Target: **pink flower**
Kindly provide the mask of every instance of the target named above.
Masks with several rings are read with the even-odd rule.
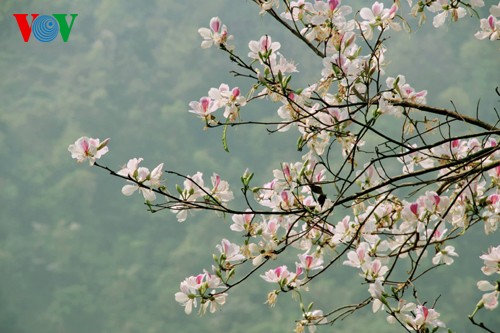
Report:
[[[445,327],[444,323],[438,319],[440,315],[438,312],[431,308],[426,308],[428,307],[422,305],[418,305],[415,310],[415,317],[408,320],[408,324],[415,329],[421,329],[428,326],[437,327]]]
[[[350,220],[350,216],[346,216],[340,221],[339,221],[335,227],[334,237],[333,237],[331,242],[336,245],[341,243],[342,242],[349,242],[355,234],[356,233],[357,225],[356,223]]]
[[[218,46],[226,44],[228,40],[232,39],[232,36],[228,35],[227,30],[227,26],[223,25],[218,17],[213,17],[210,21],[210,29],[206,28],[201,28],[197,31],[203,38],[201,45],[202,48],[209,48],[213,45]]]
[[[322,269],[323,268],[322,263],[323,265],[323,257],[320,255],[315,256],[306,254],[301,254],[299,255],[298,255],[300,262],[299,266],[303,268],[307,271],[316,270]]]
[[[184,308],[186,314],[191,314],[193,307],[197,307],[197,301],[195,297],[196,295],[196,288],[193,282],[193,277],[190,277],[181,282],[180,287],[180,292],[175,293],[175,300],[180,303]]]
[[[497,281],[496,285],[484,280],[483,281],[479,281],[477,284],[478,289],[482,291],[491,291],[493,292],[483,294],[481,301],[485,308],[489,310],[491,310],[495,309],[498,305],[498,299],[500,291],[500,289]]]
[[[216,246],[219,251],[224,255],[225,259],[225,261],[230,262],[238,261],[246,259],[245,258],[245,256],[240,253],[240,247],[237,245],[228,241],[227,239],[223,239],[221,243],[221,244]]]
[[[240,107],[246,105],[246,98],[240,95],[241,92],[239,88],[237,87],[230,89],[228,85],[223,83],[217,88],[212,88],[209,90],[208,95],[214,102],[217,106],[217,108],[225,108],[223,116],[231,120],[235,120],[238,115]]]
[[[272,42],[271,36],[265,35],[260,38],[260,41],[250,41],[248,45],[251,52],[248,53],[248,57],[253,58],[251,59],[261,60],[269,58],[271,56],[267,53],[273,53],[280,49],[281,45],[279,42]]]
[[[368,278],[368,277],[372,279],[372,280],[383,279],[388,270],[388,266],[382,265],[381,261],[379,259],[375,259],[368,265],[366,265],[366,270],[364,270],[364,276]]]
[[[208,97],[202,97],[199,102],[195,101],[190,102],[189,105],[190,109],[189,112],[197,114],[199,116],[204,119],[209,120],[211,116],[211,112],[212,113],[218,109],[217,105],[213,100]]]
[[[192,312],[192,308],[197,306],[197,298],[200,298],[201,303],[200,310],[200,314],[204,314],[208,308],[212,313],[225,303],[227,294],[223,293],[216,293],[215,290],[210,290],[216,288],[223,288],[222,281],[217,276],[210,274],[205,270],[204,273],[186,278],[180,285],[180,292],[175,293],[175,300],[185,307],[186,314],[190,314]]]
[[[88,159],[90,165],[94,165],[95,161],[108,152],[108,148],[107,145],[109,141],[109,138],[104,140],[101,144],[99,139],[89,138],[84,136],[76,140],[74,144],[69,145],[68,150],[71,154],[71,157],[75,159],[80,163]]]
[[[284,265],[278,267],[274,269],[268,270],[265,274],[260,276],[266,281],[272,283],[279,283],[286,284],[287,278],[290,274],[288,270],[286,265]]]
[[[496,40],[500,38],[499,34],[500,32],[500,22],[497,18],[492,15],[491,14],[488,18],[484,18],[480,20],[480,24],[481,30],[475,34],[475,37],[480,40],[486,39],[487,38],[491,40],[492,41]]]
[[[480,258],[484,261],[484,265],[481,269],[484,274],[489,276],[495,273],[500,273],[500,245],[496,247],[491,247],[488,249],[488,253],[486,254],[481,255]]]
[[[226,202],[231,201],[234,197],[232,192],[229,188],[229,185],[227,181],[221,180],[220,176],[214,173],[211,179],[213,187],[211,193],[211,194],[215,199],[221,202]]]
[[[367,8],[362,8],[360,11],[360,16],[371,24],[376,24],[381,21],[387,19],[392,19],[397,11],[398,7],[394,5],[389,9],[384,9],[384,4],[377,1],[372,5],[371,9]]]
[[[393,99],[398,96],[401,100],[408,101],[419,104],[426,104],[426,99],[427,91],[425,90],[418,92],[408,84],[405,81],[405,76],[399,75],[396,77],[398,78],[390,77],[386,79],[386,83],[388,88],[393,90],[393,92],[386,92],[382,94],[385,99]]]
[[[370,39],[373,37],[373,27],[381,27],[385,28],[389,26],[396,31],[401,30],[401,26],[397,23],[393,22],[393,20],[398,9],[398,7],[395,3],[390,9],[384,9],[384,4],[377,1],[372,5],[371,9],[367,8],[362,8],[360,11],[360,15],[365,21],[361,22],[361,27],[363,34],[365,38]]]
[[[248,213],[247,214],[237,215],[233,215],[232,218],[233,223],[230,227],[231,230],[238,232],[245,231],[249,232],[250,230],[252,220],[254,216],[254,214]],[[248,208],[247,211],[251,211]]]
[[[358,245],[358,246],[355,251],[349,251],[347,254],[348,260],[344,261],[343,264],[349,266],[357,268],[364,268],[370,263],[371,259],[368,254],[370,249],[368,243],[364,242],[363,242]]]

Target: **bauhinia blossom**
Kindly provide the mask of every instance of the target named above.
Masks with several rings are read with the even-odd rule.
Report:
[[[190,108],[192,108],[188,111],[196,114],[207,121],[211,121],[211,113],[215,112],[217,109],[217,105],[213,100],[208,97],[203,97],[198,101],[193,101],[189,103]]]
[[[208,95],[214,102],[217,106],[217,108],[224,108],[223,116],[228,119],[232,121],[236,120],[239,114],[239,109],[246,104],[246,98],[242,96],[239,88],[237,87],[230,89],[228,85],[223,83],[217,88],[211,88],[208,93]]]
[[[247,214],[243,214],[233,215],[232,218],[233,223],[230,227],[230,229],[237,232],[241,232],[245,231],[249,233],[252,233],[251,224],[254,217],[254,214],[248,213]]]
[[[229,185],[227,181],[221,180],[220,176],[214,173],[214,174],[211,178],[213,189],[212,187],[211,194],[211,198],[212,198],[219,202],[227,202],[233,200],[234,196],[232,191],[229,189]]]
[[[500,287],[499,282],[493,283],[483,280],[477,283],[478,289],[487,293],[483,294],[481,299],[481,303],[486,309],[491,310],[495,309],[498,305],[498,299],[500,292]]]
[[[199,300],[200,304],[200,314],[205,314],[208,309],[212,313],[225,304],[227,293],[219,293],[214,289],[219,289],[224,287],[220,278],[205,271],[205,272],[196,276],[191,276],[185,279],[180,285],[180,292],[175,293],[175,300],[184,306],[186,314],[190,314],[193,308],[197,307]]]
[[[137,190],[143,194],[145,200],[149,201],[153,201],[157,198],[153,190],[154,189],[160,187],[162,174],[163,162],[150,172],[148,168],[139,166],[143,159],[141,158],[133,158],[128,161],[126,166],[123,167],[117,174],[124,177],[130,178],[134,185],[125,185],[122,189],[122,193],[127,196],[131,195]]]
[[[495,274],[495,273],[500,274],[500,245],[496,247],[490,247],[488,251],[488,253],[481,255],[480,258],[484,261],[484,265],[481,269],[484,274],[489,276]]]
[[[369,39],[373,39],[373,28],[378,27],[379,29],[384,28],[390,27],[394,30],[398,31],[401,30],[401,26],[397,23],[393,22],[393,20],[397,12],[398,8],[397,4],[393,4],[390,9],[386,8],[384,10],[384,4],[377,1],[372,5],[371,9],[367,8],[362,8],[360,11],[360,15],[365,21],[361,22],[361,27],[365,38]]]
[[[447,265],[451,265],[455,259],[451,258],[454,256],[458,256],[459,255],[455,252],[455,248],[452,246],[448,245],[443,249],[438,251],[434,257],[433,256],[432,263],[435,265],[442,263],[446,264]]]
[[[109,148],[107,146],[110,138],[106,139],[101,143],[99,139],[89,138],[85,136],[76,140],[74,144],[69,144],[68,150],[71,154],[71,157],[75,159],[80,163],[85,160],[89,160],[89,165],[94,165],[95,161],[101,157],[108,152]]]
[[[209,189],[204,186],[203,174],[201,172],[197,172],[194,176],[187,176],[183,184],[184,188],[183,189],[177,186],[177,190],[180,195],[180,200],[183,202],[193,202],[209,194]],[[178,222],[184,222],[187,217],[187,212],[188,206],[182,204],[178,204],[173,206],[171,210],[177,215]]]
[[[210,28],[201,28],[197,31],[204,39],[201,44],[201,48],[208,48],[214,45],[218,47],[223,45],[227,47],[226,42],[232,38],[232,36],[228,34],[226,25],[223,25],[218,17],[213,17],[210,21]]]
[[[480,23],[481,31],[477,32],[475,35],[475,37],[481,40],[485,39],[489,39],[492,41],[500,39],[500,20],[492,15],[491,15],[487,18],[485,18],[481,19]]]
[[[406,84],[405,76],[399,74],[396,78],[392,77],[387,78],[386,81],[387,87],[393,91],[391,92],[387,92],[383,94],[383,98],[387,99],[390,103],[393,100],[397,100],[408,101],[413,103],[422,104],[426,104],[426,99],[427,91],[425,90],[418,92],[407,83]]]
[[[300,267],[301,267],[307,272],[315,270],[318,270],[323,268],[322,263],[323,265],[323,260],[322,256],[317,255],[301,254],[302,255],[298,255],[300,262]]]
[[[423,305],[418,305],[414,311],[415,315],[406,315],[406,321],[407,325],[413,329],[421,330],[425,328],[445,327],[444,323],[438,319],[440,316],[440,314],[432,308],[429,308]]]
[[[217,248],[223,256],[225,261],[230,262],[235,262],[240,261],[245,259],[245,256],[241,254],[239,245],[232,243],[226,239],[223,239],[221,243],[221,244],[216,246]]]
[[[498,300],[500,293],[500,281],[492,282],[494,283],[484,280],[482,280],[477,282],[478,289],[486,293],[482,295],[481,300],[476,308],[476,311],[484,306],[486,309],[491,310],[495,309],[498,305]],[[484,260],[484,265],[481,269],[484,274],[488,276],[495,274],[500,275],[500,245],[496,247],[490,247],[487,253],[480,256],[480,258]]]
[[[373,299],[372,311],[375,313],[376,312],[384,308],[384,303],[386,302],[384,294],[384,287],[381,279],[377,279],[377,280],[369,285],[369,292]]]
[[[265,274],[260,276],[266,281],[272,283],[281,283],[286,284],[287,278],[289,277],[290,273],[287,268],[288,267],[284,265],[278,267],[274,269],[268,270]]]
[[[433,22],[434,27],[438,28],[442,26],[449,14],[453,21],[457,21],[459,18],[463,18],[468,12],[462,7],[454,7],[447,5],[448,0],[437,0],[428,7],[431,12],[438,12],[438,14],[434,17]]]
[[[262,62],[270,58],[275,56],[276,52],[280,49],[281,45],[279,42],[273,42],[270,36],[264,34],[259,41],[250,41],[248,45],[250,50],[248,57]]]
[[[500,39],[500,1],[498,5],[492,5],[490,9],[491,14],[486,18],[482,18],[480,21],[480,25],[481,31],[478,31],[475,35],[476,38],[481,40],[488,39],[494,41]]]

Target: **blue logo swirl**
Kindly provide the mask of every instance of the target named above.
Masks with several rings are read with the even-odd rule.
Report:
[[[47,15],[39,15],[36,19],[32,24],[32,33],[36,39],[42,42],[49,42],[55,39],[59,32],[59,27],[58,23],[54,17]]]

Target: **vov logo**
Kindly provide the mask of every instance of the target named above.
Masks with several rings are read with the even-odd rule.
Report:
[[[31,24],[28,23],[28,14],[22,13],[18,14],[13,14],[13,15],[17,22],[19,29],[24,40],[24,42],[28,42],[32,33],[39,42],[50,42],[54,40],[60,32],[61,37],[64,42],[67,42],[75,20],[78,14],[56,14],[49,15],[31,14]],[[68,15],[70,16],[71,20],[69,25],[67,19]]]

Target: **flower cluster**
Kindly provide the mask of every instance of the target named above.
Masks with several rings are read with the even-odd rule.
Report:
[[[401,114],[402,108],[393,106],[389,103],[404,101],[419,104],[426,104],[426,99],[427,91],[425,90],[418,92],[407,83],[404,75],[399,75],[395,78],[389,76],[386,80],[386,84],[389,90],[389,91],[383,93],[379,110],[383,113],[395,114],[396,115]]]
[[[205,314],[208,308],[211,313],[213,313],[221,306],[225,304],[227,294],[223,293],[217,293],[215,289],[223,288],[220,278],[205,271],[205,272],[196,276],[190,276],[180,283],[180,292],[175,293],[175,300],[184,306],[186,314],[190,314],[193,308],[196,308],[198,304],[198,299],[200,302],[200,314]]]
[[[207,96],[200,98],[199,102],[197,101],[193,101],[189,103],[191,109],[188,111],[197,115],[201,118],[205,120],[207,124],[214,124],[215,116],[211,114],[222,108],[224,109],[223,116],[229,121],[235,121],[238,117],[240,108],[246,104],[246,98],[240,95],[240,89],[237,87],[230,89],[228,85],[223,83],[217,88],[211,88]]]
[[[210,89],[207,95],[189,103],[190,112],[201,117],[209,127],[224,125],[223,143],[229,125],[240,125],[242,108],[254,100],[266,98],[278,105],[275,132],[298,130],[297,150],[304,152],[299,161],[284,162],[272,172],[272,177],[259,186],[250,185],[253,175],[246,170],[241,178],[243,194],[249,208],[241,211],[227,208],[234,197],[228,183],[215,173],[207,186],[201,172],[183,177],[183,186],[176,185],[178,196],[171,195],[162,184],[163,163],[151,171],[138,165],[143,159],[132,159],[117,174],[132,182],[123,187],[122,193],[129,196],[138,189],[149,203],[161,193],[167,202],[157,207],[172,209],[180,223],[186,220],[188,210],[204,209],[219,212],[231,217],[230,230],[238,234],[239,244],[223,238],[217,248],[211,272],[188,277],[181,284],[175,298],[189,314],[200,303],[200,313],[213,312],[225,303],[228,290],[286,251],[295,255],[295,270],[282,261],[259,276],[273,286],[265,302],[273,306],[281,293],[293,292],[301,297],[315,279],[336,262],[354,268],[360,281],[368,285],[368,299],[353,310],[371,304],[374,313],[384,309],[389,315],[388,321],[417,332],[431,332],[445,326],[436,309],[419,300],[409,301],[407,296],[416,279],[436,266],[453,264],[459,253],[450,242],[476,224],[482,223],[486,234],[494,234],[500,221],[500,148],[496,139],[484,130],[498,130],[476,119],[472,121],[456,112],[427,107],[427,90],[417,90],[408,83],[404,75],[385,77],[385,34],[388,30],[399,31],[407,24],[400,14],[400,0],[388,7],[378,1],[355,12],[339,0],[285,1],[281,15],[276,16],[280,0],[258,0],[261,14],[268,13],[283,23],[322,60],[315,79],[307,86],[297,86],[291,76],[298,72],[296,65],[282,54],[282,45],[268,35],[249,41],[246,56],[239,56],[227,43],[231,37],[218,17],[210,19],[210,28],[201,28],[202,48],[216,46],[226,53],[242,72],[234,71],[236,75],[253,81],[248,93],[224,83]],[[423,24],[426,11],[434,14],[433,25],[438,28],[449,18],[454,21],[465,16],[468,11],[485,5],[482,0],[461,1],[431,0],[408,5]],[[92,164],[107,151],[107,140],[100,144],[98,139],[81,138],[69,149],[78,161],[86,159]],[[316,326],[332,322],[335,313],[304,307],[301,302],[302,318],[297,321],[296,332],[303,332],[306,326],[313,333]],[[480,39],[498,40],[500,5],[490,7],[491,17],[481,20],[482,31],[475,35]],[[478,288],[485,292],[478,306],[490,309],[497,307],[499,288],[498,282],[479,281]],[[443,132],[452,132],[456,126],[450,118],[481,127],[481,133],[446,138]],[[499,274],[500,245],[481,257],[486,262],[483,271],[486,275]],[[398,281],[394,273],[402,266],[411,267],[407,277]],[[235,283],[240,266],[252,264],[251,271]],[[400,125],[395,140],[392,130],[379,119]],[[218,121],[217,110],[222,110],[223,121]],[[441,118],[430,119],[425,112]]]
[[[390,305],[384,288],[386,276],[395,257],[406,258],[412,251],[427,254],[429,245],[434,245],[435,251],[431,261],[433,265],[451,265],[458,255],[454,246],[445,243],[457,230],[467,228],[475,209],[481,208],[486,233],[495,232],[498,222],[498,167],[489,169],[487,178],[478,178],[455,182],[455,174],[467,174],[479,166],[489,167],[498,159],[498,151],[474,163],[453,163],[458,160],[465,160],[482,150],[495,147],[497,142],[491,138],[481,142],[475,138],[467,140],[454,139],[431,147],[419,148],[417,143],[408,143],[397,158],[403,165],[403,175],[436,168],[437,185],[448,189],[446,194],[429,191],[410,202],[388,193],[393,191],[389,185],[396,176],[370,162],[356,170],[355,182],[367,193],[374,191],[379,194],[361,204],[352,204],[353,213],[335,224],[324,221],[334,204],[322,184],[327,182],[325,166],[319,161],[336,140],[344,158],[354,165],[353,156],[366,142],[351,129],[358,123],[356,112],[341,105],[368,101],[367,83],[378,75],[383,75],[385,47],[379,42],[369,55],[363,56],[356,40],[360,34],[365,41],[375,38],[375,30],[380,35],[389,29],[400,31],[402,26],[396,21],[399,8],[396,4],[387,9],[380,1],[359,11],[361,22],[346,18],[353,10],[348,6],[342,6],[338,0],[324,1],[291,1],[281,17],[304,26],[299,33],[309,42],[324,43],[323,66],[320,81],[300,89],[292,88],[291,75],[297,68],[280,53],[281,44],[267,35],[250,42],[248,56],[252,65],[241,66],[257,75],[258,86],[263,88],[255,94],[258,98],[266,97],[281,104],[277,112],[282,121],[276,129],[286,131],[295,126],[300,133],[299,148],[307,147],[308,151],[299,162],[285,163],[273,172],[274,179],[253,190],[255,201],[274,212],[284,213],[278,217],[257,216],[251,212],[233,215],[231,230],[245,234],[245,245],[219,245],[221,255],[217,262],[221,267],[235,269],[235,263],[225,258],[237,258],[237,265],[249,259],[256,266],[276,257],[288,243],[299,250],[295,272],[289,271],[286,264],[267,271],[261,276],[266,282],[278,284],[278,288],[269,293],[267,303],[274,305],[280,292],[301,289],[302,285],[324,269],[324,263],[340,248],[347,246],[345,265],[359,269],[359,275],[368,283],[374,311]],[[385,79],[387,88],[375,98],[374,121],[381,115],[393,115],[400,117],[415,107],[426,104],[427,90],[418,91],[408,84],[403,74]],[[233,122],[237,120],[240,109],[250,99],[237,101],[240,91],[223,84],[218,88],[211,88],[205,100],[206,108],[197,114],[214,123],[215,117],[206,115],[224,106],[224,117]],[[435,310],[411,303],[406,303],[402,322],[414,329],[444,326]],[[464,7],[446,7],[446,1],[434,1],[425,9],[435,13],[434,25],[440,26],[448,15],[456,20],[464,15]],[[264,11],[271,10],[277,2],[258,2]],[[402,308],[392,313],[395,317],[404,312]],[[471,6],[480,8],[481,2],[475,1]],[[249,96],[257,91],[255,84]]]
[[[212,185],[211,189],[205,186],[202,172],[198,172],[192,176],[186,176],[183,184],[183,188],[177,185],[177,190],[180,196],[179,198],[179,202],[170,207],[173,213],[175,213],[179,222],[184,222],[187,217],[187,211],[191,208],[196,207],[195,203],[200,199],[204,199],[202,200],[210,205],[221,206],[230,201],[233,200],[234,196],[227,181],[221,180],[220,176],[214,173],[211,179]]]
[[[434,15],[432,23],[435,28],[442,27],[448,19],[455,22],[466,16],[468,12],[484,6],[484,0],[470,0],[467,4],[467,2],[448,0],[441,0],[419,1],[414,5],[412,0],[408,0],[408,4],[412,7],[411,12],[412,15],[419,18],[419,24],[423,24],[426,20],[426,11],[427,11]]]
[[[484,280],[477,282],[478,289],[482,291],[488,293],[484,293],[478,306],[480,307],[484,306],[486,309],[491,310],[495,309],[498,305],[498,300],[500,293],[500,281],[492,282],[494,283]],[[496,274],[500,274],[500,245],[498,246],[489,248],[488,253],[481,255],[480,258],[484,261],[484,265],[481,269],[486,276],[490,276]]]

